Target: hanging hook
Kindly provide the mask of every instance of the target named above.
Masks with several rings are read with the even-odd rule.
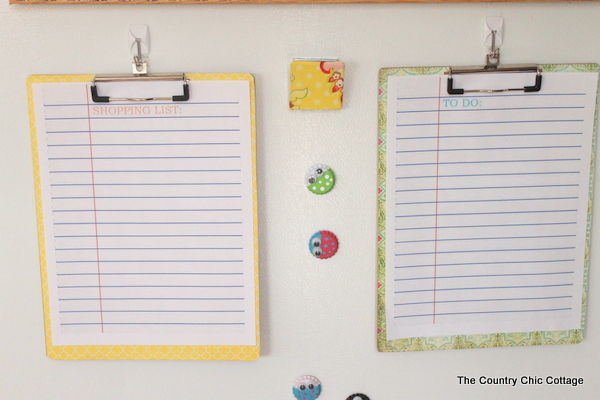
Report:
[[[131,54],[133,54],[132,73],[135,75],[147,75],[147,63],[144,61],[143,56],[149,53],[149,38],[147,25],[138,24],[140,25],[131,25],[129,28],[129,42]]]
[[[143,64],[141,48],[141,39],[136,37],[135,41],[137,48],[137,52],[138,54],[134,56],[134,58],[135,68],[138,73],[142,73],[143,69]]]
[[[485,20],[483,33],[484,35],[484,46],[490,49],[486,56],[486,62],[485,69],[497,69],[500,64],[500,51],[499,46],[503,44],[504,26],[504,22],[502,17],[489,17]]]
[[[491,51],[486,56],[486,64],[485,69],[496,69],[500,63],[500,49],[496,45],[496,35],[498,31],[494,30],[491,32],[492,36]]]

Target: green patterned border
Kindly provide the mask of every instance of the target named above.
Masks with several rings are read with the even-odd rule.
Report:
[[[379,71],[378,142],[378,288],[378,315],[377,344],[379,352],[420,351],[472,348],[507,347],[580,343],[583,339],[586,311],[589,268],[589,258],[592,212],[594,172],[598,115],[598,95],[597,97],[592,144],[591,171],[589,184],[588,211],[584,265],[582,309],[581,314],[581,328],[573,330],[499,333],[406,338],[390,341],[386,340],[385,289],[386,217],[386,193],[387,87],[388,76],[444,75],[448,67],[425,67],[423,68],[384,68]],[[600,72],[600,66],[596,64],[551,64],[540,66],[544,72]]]

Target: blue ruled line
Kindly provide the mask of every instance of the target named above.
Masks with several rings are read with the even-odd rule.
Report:
[[[56,238],[97,238],[95,237],[102,238],[121,238],[126,237],[131,238],[154,237],[152,238],[175,237],[242,237],[242,235],[57,235]]]
[[[501,227],[528,226],[533,226],[556,225],[572,225],[577,223],[575,222],[557,222],[553,223],[549,222],[547,223],[540,223],[518,224],[505,224],[483,225],[459,226],[438,226],[422,227],[404,228],[400,228],[394,229],[397,231],[412,230],[435,229],[440,229],[463,228],[478,228]]]
[[[530,201],[553,200],[571,200],[578,199],[578,197],[565,197],[545,198],[542,197],[538,198],[527,198],[505,199],[494,199],[472,200],[459,200],[437,201],[413,202],[405,202],[395,203],[396,206],[405,205],[431,204],[436,204],[459,203],[469,203],[492,202],[503,202],[526,201]]]
[[[554,149],[579,148],[583,147],[580,145],[574,145],[570,146],[533,146],[529,147],[525,146],[519,147],[508,147],[500,148],[502,147],[480,148],[440,149],[409,150],[396,151],[396,154],[407,153],[430,152],[439,152],[462,151],[479,151],[490,150],[494,151],[499,150],[521,150]]]
[[[518,276],[534,276],[553,275],[557,275],[574,274],[574,271],[566,271],[564,272],[556,272],[534,273],[508,274],[471,275],[445,276],[433,276],[429,277],[409,278],[393,279],[397,282],[403,281],[426,280],[438,279],[471,278],[501,277]],[[96,286],[90,286],[93,287],[98,287]]]
[[[517,286],[508,286],[486,287],[467,287],[461,288],[425,289],[419,290],[397,291],[393,292],[396,294],[406,293],[427,292],[453,291],[460,290],[484,290],[507,289],[526,289],[535,288],[554,287],[558,287],[573,286],[572,282],[567,284],[541,285]]]
[[[423,214],[405,215],[395,216],[395,218],[432,217],[455,216],[478,215],[494,215],[517,214],[521,214],[544,213],[556,213],[577,212],[577,209],[569,209],[565,210],[544,210],[522,211],[512,211],[490,212],[464,213],[447,213],[427,214]]]
[[[63,157],[61,158],[57,157],[47,158],[52,161],[77,160],[140,160],[153,160],[166,159],[170,160],[181,159],[222,159],[237,158],[241,158],[241,156],[194,156],[184,157],[180,156],[176,157],[156,157],[94,157],[93,158],[87,157]]]
[[[142,250],[243,250],[243,247],[221,247],[211,248],[207,247],[199,248],[190,247],[182,248],[153,248],[155,247],[149,248],[109,248],[93,247],[91,248],[58,248],[54,250],[59,251],[73,251],[106,250],[133,250],[137,251]]]
[[[513,261],[482,262],[456,263],[444,263],[446,264],[439,263],[435,265],[433,264],[419,265],[397,266],[393,267],[396,269],[413,268],[428,268],[437,266],[440,267],[465,266],[475,266],[494,265],[517,264],[525,264],[548,263],[569,262],[573,262],[575,259],[560,259],[558,260],[535,260]]]
[[[240,263],[244,260],[101,260],[100,263],[124,263],[122,264],[131,263],[162,263],[166,264],[173,263]],[[88,263],[98,263],[98,260],[65,260],[63,261],[56,261],[57,264],[65,264]]]
[[[84,173],[88,174],[95,173],[93,174],[102,173],[120,173],[118,174],[127,173],[185,173],[208,172],[240,172],[242,169],[220,170],[166,170],[161,170],[93,170],[95,171],[87,170],[51,171],[48,172],[51,174],[61,174]]]
[[[584,121],[581,119],[576,119],[572,120],[533,120],[511,121],[494,121],[472,122],[467,122],[445,123],[431,123],[409,124],[397,124],[396,127],[406,127],[429,126],[435,126],[458,125],[477,125],[500,124],[523,123],[561,123],[565,122],[567,123],[580,122]]]
[[[100,323],[61,323],[60,326],[70,326],[93,325],[104,325],[102,326],[111,325],[169,325],[179,325],[177,326],[186,325],[193,326],[228,325],[245,325],[245,323],[185,323],[113,323],[104,322]]]
[[[59,298],[58,301],[114,301],[130,301],[128,300],[137,301],[143,301],[147,300],[154,301],[212,301],[239,301],[246,300],[243,298],[117,298],[103,297],[101,298]]]
[[[503,108],[488,108],[465,109],[439,109],[423,110],[419,110],[397,111],[396,114],[426,113],[451,112],[464,112],[487,111],[499,111],[532,110],[546,110],[579,109],[583,109],[586,107],[580,106],[570,106],[568,107],[525,107]]]
[[[70,200],[93,199],[198,199],[209,198],[213,199],[215,198],[219,199],[230,198],[240,198],[243,196],[93,196],[83,196],[79,197],[51,197],[52,200]]]
[[[466,97],[473,98],[480,98],[503,97],[539,97],[544,96],[548,97],[557,96],[585,96],[587,93],[546,93],[542,94],[538,93],[529,93],[525,94],[502,94],[474,95],[470,95]],[[398,97],[397,100],[406,100],[429,99],[439,99],[452,98],[456,99],[456,95],[449,95],[447,96],[433,96],[411,97]]]
[[[243,285],[211,285],[213,286],[207,285],[121,285],[123,286],[115,285],[93,285],[89,286],[58,286],[59,289],[76,289],[99,288],[126,288],[130,289],[137,288],[243,288]]]
[[[242,222],[75,222],[71,223],[52,223],[56,226],[65,225],[213,225],[236,224],[242,224]]]
[[[78,210],[53,210],[53,212],[58,213],[81,212],[217,212],[221,211],[228,212],[233,212],[242,211],[242,209],[142,209],[144,210],[136,209],[82,209]]]
[[[190,186],[213,185],[240,185],[242,184],[237,182],[225,183],[221,183],[217,182],[211,183],[183,183],[178,183],[109,183],[103,184],[99,183],[91,184],[51,184],[50,187],[66,187],[89,186]]]
[[[533,188],[556,187],[576,187],[580,184],[564,184],[562,185],[532,185],[510,186],[504,186],[482,187],[474,187],[452,188],[432,188],[414,189],[396,190],[397,193],[402,192],[434,191],[457,190],[469,190],[492,189],[504,189],[527,188]]]
[[[244,310],[101,310],[75,310],[71,311],[59,311],[59,313],[244,313]]]
[[[574,245],[573,247],[546,248],[538,248],[516,249],[497,249],[475,250],[449,251],[422,252],[418,253],[404,253],[394,254],[398,257],[405,256],[421,255],[438,254],[453,254],[476,253],[501,252],[537,251],[565,250],[570,250],[575,249]]]
[[[497,240],[528,239],[551,238],[576,237],[576,235],[574,234],[567,235],[562,235],[540,236],[525,236],[503,237],[488,237],[466,238],[438,239],[419,240],[401,241],[395,241],[396,244],[414,243],[431,242],[436,242],[459,241],[463,241],[486,240]]]
[[[552,162],[575,161],[581,161],[581,158],[570,158],[566,159],[543,159],[537,160],[533,159],[513,160],[503,160],[481,161],[465,161],[447,162],[419,163],[396,164],[396,167],[412,166],[433,165],[448,165],[471,164],[479,164],[502,163],[510,163],[533,162]]]
[[[132,120],[143,119],[192,119],[225,118],[240,118],[236,115],[232,116],[214,116],[210,115],[204,116],[168,116],[163,115],[159,116],[149,116],[145,117],[127,116],[118,117],[114,116],[90,117],[59,117],[45,118],[46,121],[73,120],[121,120],[128,119]]]
[[[540,297],[509,298],[491,299],[480,299],[460,300],[432,301],[421,302],[401,303],[397,303],[393,306],[408,306],[425,304],[454,303],[460,303],[479,302],[510,301],[515,301],[538,300],[548,300],[568,298],[574,297],[569,295],[567,296],[562,296]]]
[[[232,105],[239,104],[239,102],[187,102],[178,104],[179,106],[198,105],[216,105],[214,104]],[[78,106],[87,107],[90,105],[86,103],[74,103],[70,104],[44,104],[44,107],[73,107]],[[141,106],[144,105],[148,105],[148,103],[136,102],[118,103],[120,102],[111,102],[109,106],[116,106],[123,105],[128,106],[137,105]],[[171,102],[153,102],[149,105],[175,105]]]
[[[92,130],[91,133],[149,133],[147,134],[156,133],[170,133],[193,132],[240,132],[240,129],[185,129],[177,130],[170,129],[166,130]],[[89,136],[90,130],[79,130],[77,131],[47,131],[46,134],[69,134],[73,133],[78,134],[88,134]]]
[[[217,275],[217,276],[222,275],[243,275],[243,272],[235,272],[231,273],[221,272],[215,273],[205,272],[201,273],[197,272],[161,272],[157,273],[147,272],[134,272],[128,273],[124,272],[114,273],[109,273],[103,272],[99,273],[93,272],[95,273],[58,273],[57,276],[109,276],[132,275],[208,275],[212,276]]]
[[[545,175],[568,174],[580,174],[580,171],[556,171],[554,172],[538,172],[516,173],[498,173],[480,174],[442,175],[432,175],[416,176],[412,176],[396,177],[396,180],[409,179],[439,178],[445,178],[468,177],[478,177],[501,176],[513,176],[536,175]]]
[[[145,146],[191,146],[214,145],[238,145],[241,143],[234,142],[229,143],[119,143],[101,144],[97,143],[87,144],[50,144],[46,147],[85,147],[89,148],[91,146],[95,147],[106,146],[124,146],[128,147]]]
[[[505,138],[516,137],[543,136],[551,136],[574,135],[582,135],[582,132],[574,132],[572,133],[533,133],[511,134],[497,134],[475,135],[440,135],[439,139],[469,138],[496,137],[501,137]],[[433,139],[437,140],[439,136],[417,136],[413,137],[397,137],[396,140],[410,140],[429,139]]]
[[[452,315],[458,315],[481,314],[508,313],[514,313],[537,312],[543,312],[564,311],[568,311],[573,308],[567,308],[548,309],[530,310],[517,310],[495,311],[490,311],[468,312],[441,313],[436,313],[435,316]],[[400,318],[423,317],[430,317],[435,314],[419,314],[417,315],[394,316],[394,318]]]

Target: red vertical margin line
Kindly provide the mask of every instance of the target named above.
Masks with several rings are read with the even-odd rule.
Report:
[[[440,76],[438,86],[438,98],[437,133],[436,170],[436,188],[435,192],[436,196],[435,203],[435,218],[434,241],[434,268],[433,285],[434,283],[433,292],[433,324],[436,324],[436,305],[437,283],[437,255],[438,233],[438,212],[439,202],[438,204],[439,196],[439,172],[440,150],[440,131],[441,109],[441,83],[442,79]]]
[[[100,259],[99,250],[98,231],[97,212],[94,174],[93,151],[92,139],[91,118],[90,111],[89,92],[90,90],[89,85],[86,85],[86,96],[88,128],[90,148],[90,166],[92,185],[92,192],[94,216],[95,237],[96,245],[97,267],[99,302],[101,332],[104,333],[103,311],[102,300],[102,289],[101,280]]]

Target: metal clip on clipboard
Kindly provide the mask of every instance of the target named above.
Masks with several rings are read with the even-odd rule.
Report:
[[[171,74],[147,74],[147,64],[143,59],[143,55],[149,53],[149,42],[148,29],[147,25],[131,25],[129,31],[129,35],[131,51],[134,56],[134,60],[132,63],[132,75],[97,75],[94,79],[90,89],[93,102],[99,102],[104,103],[114,101],[151,101],[156,100],[185,101],[189,100],[189,89],[188,80],[183,73]],[[117,98],[106,96],[99,96],[96,84],[98,82],[148,81],[178,81],[181,80],[183,85],[183,94],[170,97],[146,97],[140,98],[133,97]]]
[[[482,67],[477,66],[457,67],[450,67],[448,72],[447,89],[448,94],[453,95],[461,95],[467,93],[483,93],[506,92],[518,91],[529,92],[538,92],[541,88],[542,80],[541,69],[535,64],[526,64],[504,65],[500,65],[500,50],[497,46],[502,43],[504,26],[502,17],[490,17],[486,19],[484,30],[484,44],[490,39],[491,41],[490,51],[486,56],[486,65]],[[536,72],[535,83],[533,86],[526,86],[518,88],[492,89],[462,89],[453,87],[453,75],[463,74],[486,73],[531,73]]]

